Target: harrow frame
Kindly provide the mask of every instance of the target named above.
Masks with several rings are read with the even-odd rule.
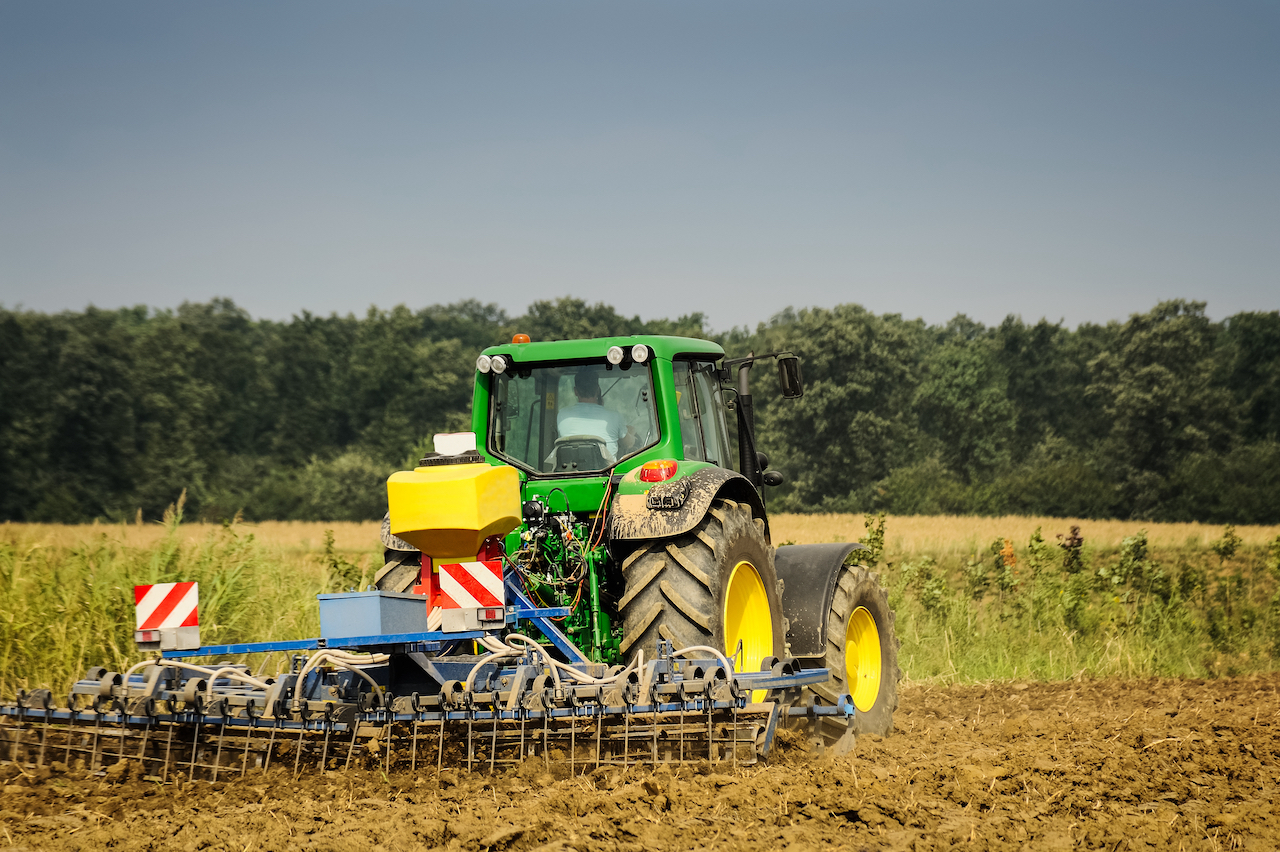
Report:
[[[62,710],[47,688],[19,694],[16,703],[0,705],[0,760],[35,766],[80,760],[93,772],[131,760],[143,776],[165,781],[178,775],[216,780],[220,774],[269,769],[273,762],[292,759],[295,775],[307,767],[326,769],[375,762],[385,769],[459,763],[474,769],[538,758],[579,768],[703,760],[748,765],[768,756],[779,724],[802,726],[818,751],[831,743],[839,753],[852,745],[856,709],[846,695],[834,705],[823,703],[804,687],[827,681],[827,669],[803,669],[793,660],[767,659],[759,672],[735,672],[732,659],[709,648],[675,649],[663,641],[653,659],[611,669],[590,662],[554,624],[567,610],[534,606],[509,573],[505,627],[531,623],[548,641],[543,645],[521,637],[520,645],[499,639],[500,630],[398,634],[228,644],[159,653],[122,674],[95,667],[73,686]],[[189,659],[294,652],[289,671],[261,680],[242,663],[192,664]],[[483,644],[485,655],[455,653],[457,644],[470,640]],[[424,740],[434,745],[434,755],[422,754]]]

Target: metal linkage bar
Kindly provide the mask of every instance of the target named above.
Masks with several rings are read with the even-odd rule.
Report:
[[[396,634],[380,634],[340,638],[317,638],[285,641],[215,645],[189,650],[172,650],[160,652],[164,659],[177,659],[206,656],[231,656],[253,653],[331,649],[376,651],[386,649],[408,652],[435,652],[459,640],[478,639],[495,631],[474,630],[448,633],[440,631]],[[521,620],[533,621],[535,625],[550,624],[559,636],[564,637],[549,619],[567,615],[569,611],[566,607],[548,608],[536,607],[526,597],[516,605],[507,608],[506,624],[513,624]],[[570,642],[569,647],[576,651]]]
[[[566,617],[570,611],[568,607],[552,608],[538,608],[526,594],[518,576],[514,571],[508,568],[504,575],[504,586],[508,595],[517,602],[516,608],[522,619],[529,621],[572,663],[590,663],[586,657],[552,619]]]

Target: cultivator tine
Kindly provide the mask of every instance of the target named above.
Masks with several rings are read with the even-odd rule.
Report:
[[[652,714],[652,743],[651,760],[655,766],[658,762],[657,746],[658,728],[658,710],[655,702]]]
[[[91,758],[89,768],[91,772],[96,770],[99,759],[99,755],[98,748],[100,735],[102,714],[99,708],[95,705],[95,722],[91,753]]]
[[[387,739],[384,754],[384,774],[390,771],[390,763],[392,743],[393,723],[389,717],[386,726]]]
[[[152,716],[148,715],[147,722],[143,730],[138,756],[139,766],[142,771],[141,774],[145,775],[146,756],[145,755],[153,720]]]
[[[603,713],[597,715],[597,731],[596,754],[596,768],[599,769],[601,765],[601,743],[603,731]]]
[[[349,745],[345,763],[344,766],[344,770],[350,767],[354,752],[357,737],[359,729],[358,723],[352,725],[352,736]]]
[[[24,713],[21,704],[22,694],[19,695],[20,703],[17,725],[14,730],[14,736],[11,741],[10,754],[10,760],[16,764],[20,765],[18,757],[18,749],[21,739],[23,727]]]
[[[203,718],[204,717],[198,714],[193,729],[192,747],[189,764],[189,774],[188,781],[194,780],[194,774],[197,761],[200,730]]]
[[[416,772],[416,761],[419,727],[418,712],[415,710],[411,724],[412,726],[412,736],[411,755],[410,770],[411,774]]]
[[[732,765],[735,772],[737,768],[737,753],[738,713],[738,709],[736,705],[733,708],[733,720]]]
[[[50,727],[50,719],[52,712],[51,701],[46,700],[44,710],[44,719],[42,727],[40,746],[38,756],[37,765],[43,766],[46,749],[47,740]]]
[[[120,717],[120,720],[117,763],[124,761],[125,741],[125,735],[127,731],[127,711],[122,703],[117,705],[117,712]]]
[[[69,703],[70,716],[68,722],[68,731],[63,764],[70,766],[70,754],[75,732],[75,724],[77,713],[74,700],[70,700]]]
[[[168,734],[165,751],[164,765],[161,777],[162,781],[167,781],[173,740],[176,728],[176,724],[170,721],[168,729]]]
[[[321,772],[325,771],[327,760],[327,755],[332,729],[332,723],[327,720],[324,724],[324,738],[321,757],[318,767]]]
[[[713,714],[708,706],[707,719],[707,731],[708,753],[708,761],[714,763],[716,760],[713,732]]]
[[[218,740],[215,754],[215,758],[212,770],[212,782],[216,782],[220,766],[222,751],[227,723],[227,719],[224,714],[219,730]]]
[[[679,761],[683,763],[685,754],[684,748],[685,744],[684,730],[685,720],[685,712],[683,702],[681,702],[679,714]]]
[[[472,735],[473,731],[473,724],[472,717],[469,713],[467,723],[467,765],[468,771],[472,771],[473,765],[474,751]]]
[[[273,725],[269,736],[269,740],[266,754],[263,763],[263,773],[265,774],[269,768],[270,763],[274,748],[276,734],[279,728],[279,720],[277,716],[273,720]]]
[[[304,737],[306,730],[304,720],[299,729],[297,742],[295,748],[294,779],[296,780],[300,774],[300,763],[303,747]]]
[[[543,719],[544,723],[543,736],[543,748],[544,766],[549,767],[549,754],[548,749],[549,727],[549,713],[544,713]]]
[[[438,751],[437,774],[442,768],[444,741],[445,727],[447,716],[442,716],[440,723]]]
[[[256,720],[250,715],[247,729],[244,736],[244,747],[242,753],[242,767],[241,778],[245,777],[247,773],[248,763],[248,755],[250,744],[253,738],[253,733],[256,729]]]

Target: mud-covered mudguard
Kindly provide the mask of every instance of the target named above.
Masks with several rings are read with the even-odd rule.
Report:
[[[868,548],[860,543],[829,543],[825,544],[785,545],[775,550],[775,567],[779,580],[783,584],[782,597],[783,612],[788,621],[787,635],[791,656],[798,658],[821,657],[825,651],[825,637],[830,604],[840,569],[851,551]]]
[[[750,505],[753,516],[765,520],[766,541],[769,534],[764,507],[759,494],[748,480],[736,472],[703,462],[679,462],[681,472],[688,470],[688,474],[660,483],[649,484],[639,481],[639,469],[629,472],[618,482],[618,493],[612,503],[610,515],[610,535],[616,541],[668,538],[690,532],[702,521],[714,500],[721,497]]]

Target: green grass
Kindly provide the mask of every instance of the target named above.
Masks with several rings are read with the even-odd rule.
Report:
[[[199,610],[202,644],[297,638],[319,635],[316,594],[344,583],[336,574],[349,564],[332,554],[290,555],[262,544],[233,526],[210,531],[201,541],[184,542],[179,534],[179,515],[168,517],[164,537],[144,548],[125,546],[109,527],[92,540],[63,545],[32,541],[19,535],[0,541],[0,695],[11,697],[20,689],[51,687],[60,696],[94,664],[119,672],[143,657],[134,644],[134,585],[193,580],[200,584]]]
[[[948,537],[921,537],[913,549],[901,549],[890,518],[880,570],[897,617],[901,664],[909,682],[978,682],[1013,679],[1057,680],[1081,676],[1215,676],[1272,670],[1280,659],[1280,537],[1274,541],[1161,537],[1133,532],[1118,544],[1084,541],[1075,564],[1063,564],[1067,552],[1053,541],[994,542],[964,550],[955,545],[962,520],[947,519]],[[0,696],[11,698],[18,690],[51,686],[59,697],[92,665],[120,671],[142,658],[133,643],[134,585],[183,580],[199,581],[201,637],[205,644],[302,638],[318,635],[317,593],[366,584],[379,554],[376,525],[339,531],[340,547],[323,527],[181,525],[177,510],[160,526],[44,528],[33,525],[0,525]],[[279,658],[249,660],[255,668],[283,663]]]
[[[1084,542],[1074,564],[1060,545],[1033,539],[1019,546],[999,540],[977,553],[938,562],[928,553],[911,554],[880,569],[897,617],[901,665],[909,682],[976,682],[1017,679],[1058,680],[1084,676],[1170,676],[1211,677],[1273,670],[1280,659],[1280,538],[1266,546],[1245,546],[1224,530],[1224,539],[1204,545],[1151,548],[1143,531],[1124,539],[1119,548],[1094,549]]]

